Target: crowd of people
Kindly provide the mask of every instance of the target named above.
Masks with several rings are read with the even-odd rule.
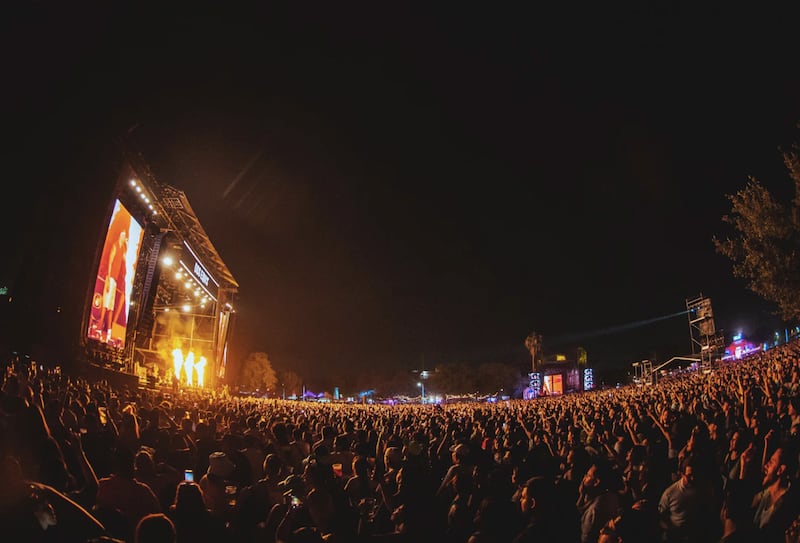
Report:
[[[5,365],[0,400],[0,511],[4,541],[112,542],[145,543],[264,542],[268,543],[438,541],[449,543],[557,542],[800,542],[800,483],[796,484],[800,441],[800,345],[797,341],[750,356],[648,385],[633,386],[524,401],[387,406],[332,404],[231,397],[214,391],[181,390],[178,394],[144,388],[117,388],[12,362]]]

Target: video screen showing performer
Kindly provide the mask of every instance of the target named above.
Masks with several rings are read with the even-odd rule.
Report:
[[[119,200],[116,200],[102,250],[92,301],[88,330],[88,337],[119,349],[124,348],[130,299],[139,251],[143,237],[143,229]]]

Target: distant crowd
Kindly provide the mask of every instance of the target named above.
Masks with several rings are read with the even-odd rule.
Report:
[[[0,403],[0,538],[13,542],[237,543],[384,542],[506,543],[511,542],[800,542],[800,472],[800,343],[793,343],[655,384],[524,401],[386,406],[328,404],[232,397],[212,391],[159,392],[146,389],[114,388],[12,362],[4,365]]]

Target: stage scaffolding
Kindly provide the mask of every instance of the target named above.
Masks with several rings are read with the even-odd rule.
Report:
[[[725,345],[723,331],[716,328],[711,301],[701,293],[698,297],[686,299],[686,312],[688,320],[692,350],[691,356],[674,356],[665,362],[655,365],[650,359],[632,363],[634,383],[638,385],[651,385],[656,383],[658,378],[658,372],[674,362],[697,364],[698,369],[706,370],[712,367],[714,363],[719,360]]]
[[[721,351],[724,347],[724,333],[716,329],[710,297],[704,297],[701,293],[698,297],[686,300],[686,304],[693,355],[699,355],[701,367],[709,367],[719,356]]]
[[[140,251],[131,294],[124,349],[116,350],[89,340],[88,350],[96,349],[104,360],[114,359],[118,367],[126,373],[137,374],[142,381],[158,367],[158,373],[169,372],[172,364],[169,353],[175,348],[204,353],[208,363],[205,382],[212,386],[225,378],[228,347],[233,321],[238,284],[209,238],[183,191],[157,180],[140,154],[128,149],[123,151],[123,163],[117,189],[117,197],[122,198],[131,190],[132,177],[137,181],[136,190],[146,195],[147,209],[139,205],[140,214],[133,217],[145,224],[145,234]],[[202,306],[184,286],[188,279],[203,297]],[[165,263],[169,257],[175,262],[170,269]]]

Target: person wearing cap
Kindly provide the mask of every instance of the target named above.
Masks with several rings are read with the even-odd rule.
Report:
[[[230,476],[233,472],[235,465],[228,458],[226,453],[221,451],[217,451],[209,455],[209,466],[207,471],[200,480],[199,484],[203,492],[204,500],[208,509],[217,517],[223,517],[227,514],[228,504],[226,493],[226,487]]]
[[[470,450],[469,446],[463,443],[458,443],[450,447],[452,463],[445,474],[436,493],[436,497],[446,497],[449,501],[454,497],[455,491],[451,484],[458,474],[464,477],[471,476],[474,466],[470,459]]]
[[[229,459],[226,452],[221,451],[217,451],[209,455],[209,466],[206,475],[226,479],[228,478],[235,468],[235,465]]]

